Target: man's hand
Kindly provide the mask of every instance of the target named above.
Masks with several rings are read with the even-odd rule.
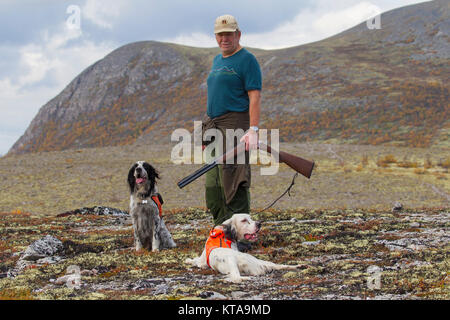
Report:
[[[260,117],[261,94],[260,90],[248,90],[249,102],[249,120],[250,128],[242,138],[240,141],[242,142],[245,141],[246,151],[253,150],[257,149],[258,145],[258,132],[252,129],[257,129]]]
[[[245,142],[245,149],[246,151],[253,150],[257,149],[258,145],[258,133],[252,129],[249,129],[245,134],[240,140],[240,142],[246,141]]]

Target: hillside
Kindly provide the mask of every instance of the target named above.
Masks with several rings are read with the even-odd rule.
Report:
[[[383,144],[398,146],[427,147],[431,146],[448,147],[450,133],[449,108],[450,2],[440,0],[400,8],[381,14],[381,30],[369,30],[364,22],[342,33],[315,43],[279,50],[250,49],[259,60],[263,73],[263,114],[260,127],[279,128],[282,141],[291,142],[313,141],[330,143]],[[181,126],[193,130],[193,120],[201,120],[206,108],[206,78],[213,58],[218,52],[217,48],[205,49],[151,41],[143,41],[129,44],[119,48],[83,71],[58,95],[42,107],[24,134],[12,147],[9,154],[91,147],[124,145],[137,142],[152,143],[156,139],[160,142],[170,142],[170,132]]]

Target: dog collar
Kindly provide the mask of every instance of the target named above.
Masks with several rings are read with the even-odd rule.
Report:
[[[155,196],[151,196],[152,201],[157,205],[159,212],[159,216],[162,217],[162,205],[157,195],[153,195]],[[148,201],[150,200],[144,199],[139,202],[137,202],[137,204],[142,205],[148,204]]]

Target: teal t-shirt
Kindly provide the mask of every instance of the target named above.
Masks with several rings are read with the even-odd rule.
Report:
[[[217,117],[231,111],[244,112],[249,110],[249,103],[248,90],[261,90],[262,86],[262,79],[260,66],[253,54],[244,48],[242,49],[230,57],[224,58],[219,54],[214,58],[211,71],[207,79],[207,115],[211,118]]]

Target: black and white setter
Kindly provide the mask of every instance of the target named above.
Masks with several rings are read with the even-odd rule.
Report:
[[[144,248],[150,251],[156,251],[176,247],[175,243],[162,218],[161,211],[161,207],[163,200],[157,189],[156,179],[159,179],[159,175],[155,168],[145,161],[138,161],[130,168],[128,176],[128,182],[131,194],[130,201],[130,213],[133,222],[135,250],[139,250]]]

